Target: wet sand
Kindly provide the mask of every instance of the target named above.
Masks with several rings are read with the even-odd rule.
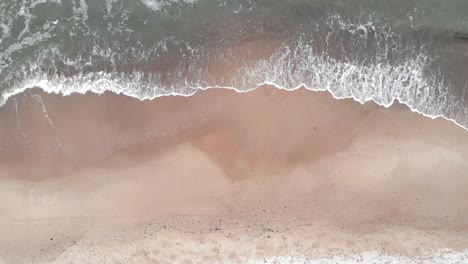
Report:
[[[351,100],[335,100],[329,94],[301,89],[289,92],[265,86],[248,93],[217,89],[202,91],[191,97],[165,97],[143,102],[124,96],[110,93],[63,96],[46,94],[38,90],[30,90],[9,100],[0,110],[0,263],[148,263],[242,261],[290,261],[291,255],[298,261],[328,259],[338,261],[363,259],[369,263],[386,260],[397,263],[419,261],[424,258],[461,258],[468,247],[468,163],[468,132],[443,119],[432,120],[409,111],[405,106],[396,104],[388,109],[370,103],[362,105]]]

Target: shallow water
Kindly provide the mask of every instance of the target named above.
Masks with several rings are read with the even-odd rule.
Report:
[[[244,91],[265,83],[271,83],[286,89],[304,86],[314,90],[328,90],[338,97],[352,97],[361,102],[372,100],[388,106],[396,99],[416,110],[431,116],[443,116],[454,120],[465,127],[468,123],[466,90],[468,86],[465,70],[468,65],[466,35],[468,31],[468,21],[465,14],[468,7],[467,1],[457,0],[442,3],[438,1],[367,1],[363,0],[343,1],[218,1],[212,0],[180,1],[147,0],[130,2],[109,0],[91,1],[26,1],[1,4],[0,69],[2,101],[28,88],[37,86],[47,91],[61,94],[112,91],[143,99],[170,94],[190,94],[202,88],[221,86]],[[268,48],[261,55],[255,52],[240,59],[232,57],[239,45],[248,46],[253,41]],[[214,73],[210,66],[215,61],[218,68],[231,68],[232,74],[221,77]]]

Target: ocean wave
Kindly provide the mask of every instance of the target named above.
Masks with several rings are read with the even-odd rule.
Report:
[[[32,88],[39,88],[48,93],[60,94],[65,96],[75,93],[84,94],[89,92],[100,94],[108,91],[144,100],[170,95],[185,96],[190,96],[201,90],[216,88],[232,89],[238,92],[247,92],[266,84],[272,85],[285,90],[293,90],[303,87],[310,90],[319,91],[329,91],[335,99],[352,98],[362,104],[371,101],[388,108],[396,101],[407,105],[413,111],[431,118],[442,117],[453,122],[463,128],[467,129],[468,120],[467,109],[462,106],[456,104],[456,99],[450,96],[450,86],[426,72],[430,59],[422,53],[415,57],[395,64],[382,61],[367,65],[358,64],[351,61],[344,62],[316,52],[310,44],[298,42],[293,48],[284,45],[269,58],[260,60],[250,65],[237,69],[230,79],[222,81],[219,85],[213,78],[208,81],[201,79],[195,80],[179,79],[176,83],[168,84],[163,83],[161,74],[136,71],[130,73],[108,72],[103,71],[69,76],[65,75],[53,75],[39,70],[27,72],[22,80],[18,81],[15,86],[1,92],[0,105],[4,105],[9,98]]]
[[[0,107],[6,103],[9,98],[22,93],[29,89],[38,88],[48,93],[66,96],[73,94],[84,94],[89,93],[102,94],[106,92],[111,92],[142,100],[152,100],[159,97],[168,96],[192,96],[198,91],[212,89],[229,89],[240,93],[252,91],[264,85],[271,85],[281,89],[291,91],[302,88],[314,91],[329,91],[335,99],[344,99],[351,98],[362,104],[371,101],[389,109],[396,101],[409,107],[412,111],[433,119],[442,118],[451,121],[463,129],[468,130],[465,124],[459,119],[453,119],[440,113],[441,106],[446,105],[450,106],[450,101],[446,100],[446,96],[439,97],[439,103],[432,105],[427,102],[434,100],[430,95],[437,91],[437,86],[425,86],[425,82],[417,75],[409,81],[414,81],[420,89],[421,97],[415,97],[413,93],[405,93],[406,82],[402,82],[402,78],[391,79],[387,76],[398,76],[399,70],[410,71],[415,70],[415,64],[411,62],[396,68],[378,66],[379,72],[374,69],[365,69],[361,72],[356,72],[356,67],[352,65],[346,65],[335,64],[338,69],[327,69],[328,72],[343,73],[339,82],[335,82],[332,75],[315,75],[315,79],[309,80],[311,82],[297,82],[294,87],[287,80],[278,77],[287,73],[279,75],[271,74],[272,78],[261,81],[260,76],[268,75],[263,69],[270,67],[268,62],[258,62],[257,68],[250,68],[249,74],[236,81],[242,85],[238,86],[199,86],[187,84],[183,85],[166,87],[159,87],[149,80],[142,81],[144,73],[134,73],[131,77],[116,73],[94,73],[85,77],[81,76],[56,78],[52,80],[39,75],[22,83],[18,88],[3,92],[0,103]],[[361,87],[368,82],[378,82],[382,86],[375,86]],[[395,85],[395,89],[385,90],[385,85]],[[257,85],[245,86],[253,80],[258,80]],[[323,64],[333,65],[333,61],[328,61]],[[246,76],[253,76],[254,78],[247,80]],[[255,76],[254,72],[263,73]]]
[[[148,39],[144,29],[137,33],[129,23],[135,18],[127,12],[117,13],[115,1],[107,0],[106,30],[110,35],[102,37],[89,21],[93,7],[86,5],[85,1],[74,3],[70,15],[78,22],[69,24],[60,17],[52,17],[44,22],[41,27],[32,27],[35,8],[41,4],[34,0],[27,6],[23,3],[17,16],[24,16],[24,29],[14,31],[13,19],[3,19],[1,23],[2,32],[0,46],[5,47],[0,53],[0,105],[5,104],[9,98],[32,88],[40,88],[46,92],[64,95],[89,92],[101,94],[107,91],[122,94],[143,100],[171,95],[190,96],[200,90],[223,88],[246,92],[268,83],[284,90],[294,90],[301,87],[317,91],[329,91],[336,99],[351,98],[361,103],[372,101],[388,108],[396,101],[408,105],[411,110],[432,118],[443,117],[466,129],[468,125],[468,108],[465,97],[468,83],[462,76],[462,72],[454,74],[452,59],[465,51],[463,47],[447,56],[434,32],[424,30],[404,32],[387,20],[367,14],[355,18],[345,17],[337,11],[331,15],[326,14],[315,21],[304,20],[294,21],[299,24],[293,33],[285,34],[274,28],[268,31],[265,25],[253,30],[243,25],[235,25],[233,32],[214,33],[204,29],[199,32],[178,24],[155,39]],[[280,44],[266,57],[254,57],[249,49],[257,50],[270,41],[272,35],[281,35]],[[154,12],[172,4],[179,6],[181,1],[145,1],[141,3]],[[229,7],[215,7],[230,11],[235,22],[240,13]],[[250,5],[245,14],[250,16],[256,12],[255,5]],[[196,6],[200,1],[183,1],[185,5]],[[176,21],[177,17],[163,16],[171,23]],[[70,38],[65,46],[59,43],[66,38]],[[267,36],[259,42],[255,36]],[[204,43],[197,35],[210,40]],[[460,47],[456,41],[450,48]],[[126,26],[115,21],[125,20]],[[112,43],[109,38],[122,40]],[[199,25],[206,27],[204,19]],[[300,0],[295,5],[305,5]],[[131,7],[137,12],[142,12],[136,7]],[[116,17],[109,15],[111,10]],[[59,35],[69,30],[66,35]]]

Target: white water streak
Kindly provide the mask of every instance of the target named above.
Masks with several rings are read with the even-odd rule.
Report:
[[[26,138],[26,134],[24,132],[22,128],[20,119],[19,114],[17,99],[15,97],[14,99],[14,103],[15,111],[17,122],[17,131],[18,129],[23,138]]]
[[[38,95],[32,95],[33,98],[39,103],[42,108],[43,113],[51,127],[55,128],[54,124],[50,118],[48,114],[44,103],[43,102],[42,97]]]
[[[45,117],[49,124],[52,128],[55,128],[55,126],[47,111],[46,107],[40,95],[32,95],[33,98],[39,103],[41,107]],[[56,142],[57,146],[56,151],[61,150],[66,154],[70,156],[71,154],[63,145],[59,139],[60,138],[56,137]]]

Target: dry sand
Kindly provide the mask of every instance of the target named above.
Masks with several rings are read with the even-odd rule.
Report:
[[[31,90],[12,99],[0,109],[0,263],[96,263],[249,262],[325,261],[415,263],[428,259],[439,263],[463,261],[468,247],[468,162],[468,133],[445,120],[432,120],[411,112],[400,104],[387,109],[371,104],[361,105],[351,100],[335,100],[328,94],[301,89],[289,92],[266,86],[244,94],[219,89],[203,91],[191,97],[166,97],[144,102],[116,94],[57,96]]]

